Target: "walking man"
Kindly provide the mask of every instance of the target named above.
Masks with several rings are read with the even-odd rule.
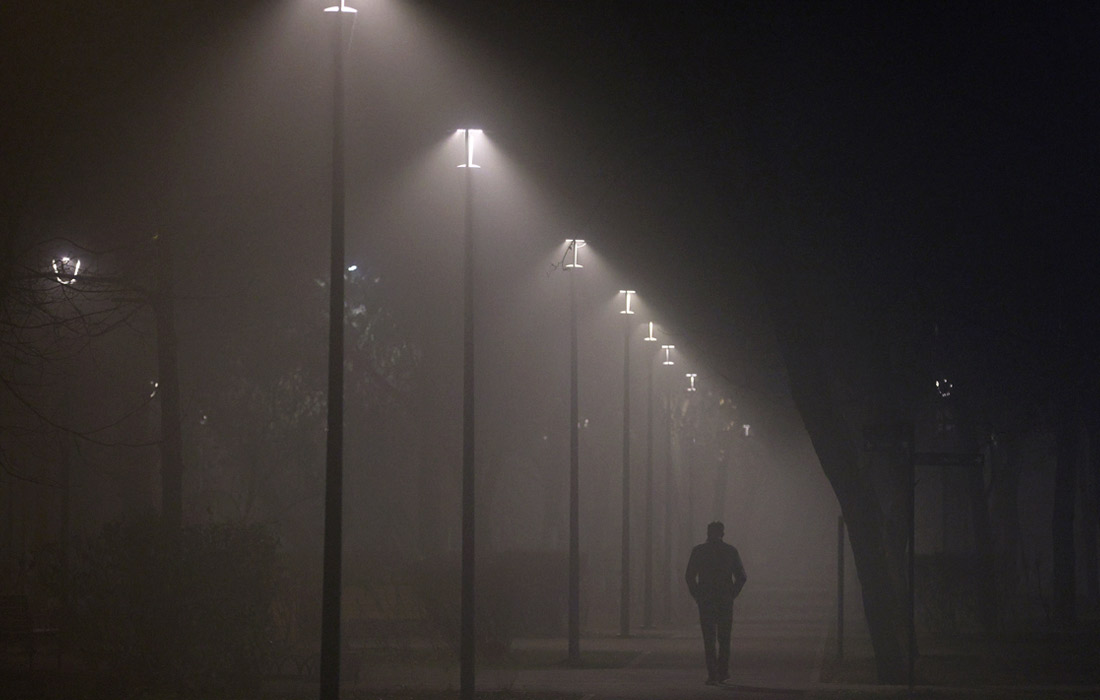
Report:
[[[706,685],[718,685],[729,678],[729,664],[733,601],[739,594],[747,579],[745,571],[737,549],[723,541],[724,527],[722,522],[714,521],[707,526],[707,541],[694,547],[690,556],[685,576],[690,593],[697,603],[706,659],[708,675]]]

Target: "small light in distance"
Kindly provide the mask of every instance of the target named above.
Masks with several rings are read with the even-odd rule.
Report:
[[[686,391],[693,392],[697,391],[695,384],[695,380],[698,374],[695,373],[688,373],[684,376],[689,379],[689,385]]]
[[[936,379],[935,383],[936,389],[942,399],[950,396],[952,392],[953,386],[946,378]]]
[[[665,353],[665,358],[662,363],[663,365],[670,366],[676,364],[671,359],[670,355],[670,351],[676,347],[673,345],[662,345],[661,347]]]

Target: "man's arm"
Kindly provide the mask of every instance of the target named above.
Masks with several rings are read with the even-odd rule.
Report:
[[[694,548],[691,553],[685,574],[685,578],[690,594],[693,599],[697,599],[698,587],[698,568],[697,553]]]
[[[733,575],[734,579],[733,592],[734,599],[738,596],[747,580],[747,576],[738,552],[734,548]]]

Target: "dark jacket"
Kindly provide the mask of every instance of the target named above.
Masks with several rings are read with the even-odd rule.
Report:
[[[697,602],[718,603],[731,603],[739,594],[747,579],[745,571],[737,549],[716,537],[694,547],[690,556],[685,576],[690,593]]]

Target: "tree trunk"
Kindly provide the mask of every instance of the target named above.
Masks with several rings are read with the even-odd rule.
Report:
[[[967,490],[971,512],[976,560],[972,564],[976,579],[976,604],[979,621],[986,633],[993,633],[996,629],[1000,616],[998,609],[994,573],[994,543],[993,532],[982,471],[981,467],[970,467],[967,472]]]
[[[1057,459],[1052,526],[1052,571],[1053,623],[1060,628],[1070,628],[1076,623],[1075,592],[1076,582],[1074,532],[1076,481],[1076,472],[1079,442],[1078,424],[1071,404],[1066,400],[1060,408],[1057,442]]]
[[[720,452],[715,463],[716,473],[715,473],[713,510],[711,519],[720,521],[724,519],[724,508],[726,497],[729,470],[732,459],[732,446]]]
[[[1085,553],[1085,577],[1089,606],[1095,611],[1100,605],[1100,562],[1098,556],[1098,530],[1100,526],[1100,478],[1100,422],[1094,412],[1090,412],[1088,419],[1088,431],[1087,474],[1088,478],[1085,491],[1083,541]]]
[[[873,484],[860,471],[858,446],[832,395],[829,376],[814,340],[810,338],[794,306],[778,304],[773,296],[771,307],[780,347],[785,361],[793,399],[799,410],[824,472],[835,492],[848,528],[858,577],[862,586],[864,607],[876,661],[877,676],[880,683],[899,684],[906,680],[906,653],[907,628],[903,610],[903,598],[899,584],[903,577],[892,575],[886,540],[886,523]]]
[[[178,531],[182,524],[182,480],[183,468],[178,359],[178,343],[175,331],[173,273],[170,239],[163,232],[154,239],[157,256],[157,285],[153,302],[156,321],[158,361],[157,391],[160,401],[160,437],[162,520],[170,531]]]

